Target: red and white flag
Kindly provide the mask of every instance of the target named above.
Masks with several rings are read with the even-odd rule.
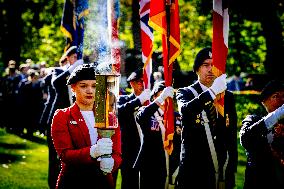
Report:
[[[150,9],[150,0],[141,0],[139,1],[140,7],[140,11],[139,9],[140,17],[141,35],[142,55],[142,60],[144,64],[143,71],[143,76],[144,84],[146,89],[150,89],[151,85],[150,80],[152,72],[152,58],[151,58],[153,51],[153,31],[152,27],[150,27],[148,23],[149,19]]]
[[[163,0],[151,0],[150,9],[150,16],[149,25],[151,26],[162,35],[163,57],[164,74],[165,82],[166,86],[172,86],[172,79],[173,63],[177,57],[180,53],[180,39],[179,16],[179,11],[178,0],[165,1]],[[173,101],[170,97],[165,104],[165,109],[164,118],[165,122],[164,125],[166,129],[165,134],[164,144],[164,148],[167,150],[168,154],[172,154],[173,146],[172,140],[173,142],[174,124],[174,114]],[[168,24],[166,16],[167,15],[166,8],[166,2],[168,7],[170,5],[170,13],[169,11],[170,20]]]
[[[228,52],[228,42],[229,24],[228,3],[226,0],[213,0],[213,40],[212,47],[213,69],[213,73],[217,76],[219,76],[225,73],[227,56]],[[224,116],[224,95],[221,95],[217,102],[217,108],[220,113]]]

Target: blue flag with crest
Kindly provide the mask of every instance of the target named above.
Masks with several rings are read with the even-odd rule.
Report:
[[[84,30],[85,16],[88,15],[89,11],[88,4],[88,0],[65,0],[62,18],[61,21],[61,26],[60,28],[63,33],[66,37],[66,41],[67,43],[65,48],[65,52],[70,46],[77,46],[78,50],[77,55],[78,55],[78,59],[82,59],[83,50]]]

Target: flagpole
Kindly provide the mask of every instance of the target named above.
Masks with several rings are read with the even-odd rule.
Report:
[[[167,29],[166,36],[166,45],[167,49],[166,66],[167,64],[166,68],[164,63],[164,74],[166,73],[167,74],[166,78],[165,75],[164,75],[165,81],[165,85],[167,86],[171,86],[172,84],[172,77],[169,77],[169,74],[171,74],[170,67],[171,69],[170,62],[170,27],[171,29],[170,22],[170,18],[171,0],[165,0],[166,19],[166,25]],[[168,98],[165,103],[165,110],[164,119],[168,119],[167,120],[165,125],[167,130],[169,128],[169,124],[171,124],[171,122],[169,119],[173,118],[168,115],[172,112],[168,112],[171,111],[172,111],[172,107],[169,106],[173,103],[172,102],[170,98]],[[167,150],[165,151],[166,163],[167,177],[166,179],[165,188],[168,188],[169,182],[169,155],[170,155],[172,151],[171,150]],[[168,140],[170,139],[165,139]]]
[[[166,21],[167,29],[166,38],[167,54],[167,59],[166,59],[168,67],[165,69],[167,69],[167,73],[169,73],[169,68],[170,52],[170,39],[169,41],[170,35],[170,18],[171,14],[170,12],[171,4],[171,0],[165,0],[166,4],[165,2],[166,10]],[[170,86],[172,83],[172,78],[169,82],[169,80],[165,81],[166,82],[166,86]]]

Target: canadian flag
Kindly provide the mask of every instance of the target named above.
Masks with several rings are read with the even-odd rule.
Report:
[[[225,73],[227,56],[228,52],[228,42],[229,24],[228,3],[226,0],[213,0],[213,37],[212,50],[213,68],[213,72],[216,76],[220,76],[221,74]],[[224,116],[224,93],[222,96],[222,93],[217,102],[217,108],[220,113]]]

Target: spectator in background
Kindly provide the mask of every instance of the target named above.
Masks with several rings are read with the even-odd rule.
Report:
[[[28,72],[30,68],[29,68],[28,64],[21,64],[19,67],[20,74],[19,74],[21,78],[21,82],[23,82],[23,83],[27,81],[28,76]]]
[[[43,62],[40,62],[39,67],[39,73],[40,73],[39,77],[40,79],[45,77],[47,74],[47,70],[46,72],[47,66],[47,65],[45,61],[41,61]]]
[[[2,93],[4,114],[2,116],[4,124],[8,131],[10,131],[14,132],[18,134],[21,134],[20,124],[19,121],[20,121],[19,116],[18,118],[20,112],[19,107],[19,96],[18,94],[19,90],[19,86],[21,79],[20,75],[17,73],[18,71],[16,68],[16,61],[11,59],[8,63],[8,67],[6,69],[6,75],[4,75],[1,86]]]
[[[20,89],[19,90],[20,105],[21,115],[21,126],[27,130],[27,136],[32,137],[34,132],[41,129],[40,128],[39,121],[41,114],[40,114],[42,110],[43,106],[43,97],[42,88],[41,84],[39,80],[39,74],[36,70],[30,69],[28,72],[28,78],[26,82],[22,84]]]
[[[72,89],[76,96],[75,103],[67,108],[57,110],[53,118],[52,125],[52,137],[54,145],[60,159],[62,165],[56,188],[87,188],[112,189],[116,188],[112,176],[112,172],[118,169],[121,162],[121,154],[120,131],[119,127],[115,129],[115,134],[110,138],[101,138],[98,134],[98,130],[94,127],[95,123],[95,118],[93,110],[95,101],[96,79],[94,67],[89,64],[84,64],[77,67],[72,73],[67,82],[68,85],[71,85]],[[111,157],[101,157],[104,155],[111,155]]]
[[[246,167],[244,189],[268,188],[279,189],[284,189],[284,86],[283,82],[273,80],[269,82],[263,89],[260,96],[260,101],[265,108],[268,114],[263,117],[259,115],[248,115],[242,122],[242,127],[240,131],[240,137],[241,145],[246,149],[247,157],[247,163]]]
[[[26,58],[25,64],[29,65],[27,66],[31,68],[33,66],[33,62],[32,59],[28,58],[27,60]]]
[[[245,84],[245,89],[248,90],[253,90],[254,88],[254,79],[252,77],[248,77]]]
[[[245,83],[240,75],[240,72],[236,72],[233,76],[231,80],[229,81],[227,85],[227,89],[231,91],[240,91],[244,89],[245,87]]]

